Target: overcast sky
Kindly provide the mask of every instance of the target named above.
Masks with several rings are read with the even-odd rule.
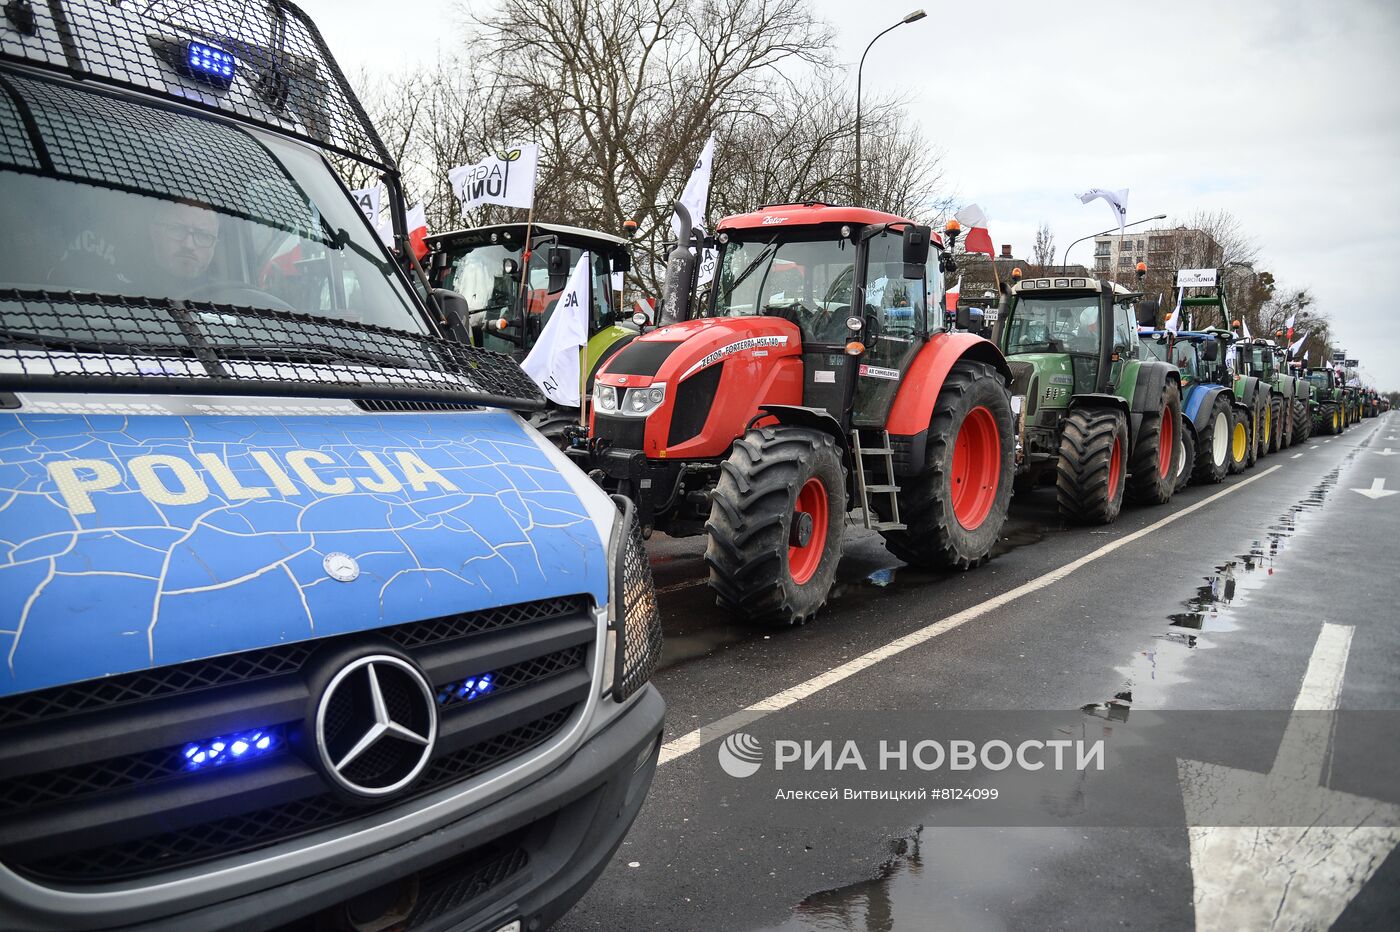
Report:
[[[1337,0],[1329,3],[1262,0],[1174,0],[1164,3],[1026,1],[937,3],[933,0],[815,0],[814,7],[838,30],[837,58],[852,66],[871,37],[923,1],[930,16],[883,37],[865,62],[866,91],[910,91],[913,116],[944,154],[948,180],[960,202],[977,202],[988,212],[992,239],[1028,256],[1038,222],[1051,224],[1059,246],[1111,225],[1110,211],[1101,201],[1082,207],[1073,195],[1090,187],[1129,188],[1129,218],[1220,209],[1234,213],[1258,242],[1261,270],[1272,270],[1282,287],[1310,287],[1333,320],[1335,334],[1376,385],[1400,391],[1400,301],[1392,294],[1400,243],[1400,8],[1396,0]],[[346,68],[385,74],[435,57],[436,48],[465,38],[457,0],[301,0]],[[1085,242],[1071,257],[1088,261],[1093,247]]]

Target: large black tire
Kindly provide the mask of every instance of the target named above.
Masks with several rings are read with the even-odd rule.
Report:
[[[577,410],[551,407],[530,416],[530,424],[555,446],[562,450],[567,450],[570,445],[568,434],[569,429],[578,426],[579,418]]]
[[[1327,435],[1335,435],[1340,433],[1339,421],[1340,417],[1337,406],[1332,402],[1321,402],[1319,406],[1316,424],[1319,433]]]
[[[1180,387],[1176,382],[1168,380],[1164,385],[1160,397],[1152,408],[1142,415],[1137,438],[1133,441],[1125,492],[1126,500],[1136,504],[1164,504],[1169,501],[1175,488],[1180,462],[1180,450],[1176,441],[1183,429],[1180,413]]]
[[[969,569],[986,561],[1005,524],[1012,492],[1014,467],[1014,424],[1008,388],[994,366],[964,359],[953,366],[941,389],[931,417],[923,471],[904,484],[898,495],[901,522],[906,529],[882,532],[890,553],[911,564],[933,569]]]
[[[1192,477],[1196,455],[1196,439],[1192,428],[1183,421],[1181,425],[1178,459],[1178,470],[1173,491],[1173,495],[1180,492],[1190,484]]]
[[[1237,474],[1242,473],[1254,463],[1249,453],[1254,447],[1253,419],[1253,408],[1246,409],[1232,404],[1232,420],[1231,457],[1230,474]],[[1236,457],[1236,433],[1242,429],[1244,436],[1240,454]]]
[[[1294,430],[1292,440],[1294,445],[1306,442],[1312,434],[1312,419],[1309,413],[1308,400],[1296,397],[1293,401],[1293,418]]]
[[[1270,402],[1271,431],[1269,441],[1269,453],[1276,453],[1290,445],[1290,440],[1286,423],[1287,418],[1284,397],[1271,395]]]
[[[1267,452],[1265,436],[1267,404],[1262,391],[1257,391],[1251,404],[1250,425],[1250,439],[1246,465],[1251,468]]]
[[[1201,429],[1192,479],[1197,484],[1218,483],[1224,480],[1230,469],[1231,461],[1231,429],[1233,422],[1230,394],[1228,390],[1216,395],[1210,412]]]
[[[827,600],[842,552],[842,531],[846,515],[846,477],[841,455],[832,436],[819,431],[782,426],[753,429],[733,445],[730,456],[722,465],[706,527],[708,538],[706,560],[710,568],[709,581],[720,605],[747,621],[797,625],[814,616]],[[825,531],[800,517],[796,508],[812,482],[825,505]],[[801,562],[812,557],[810,546],[820,545],[810,574],[800,572]]]
[[[1119,411],[1105,408],[1077,408],[1070,412],[1064,421],[1057,472],[1057,503],[1060,514],[1070,524],[1109,524],[1116,519],[1122,507],[1127,469],[1128,434],[1126,417]]]

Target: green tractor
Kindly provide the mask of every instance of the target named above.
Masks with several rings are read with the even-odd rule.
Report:
[[[1297,393],[1296,379],[1283,368],[1285,350],[1272,340],[1265,338],[1252,338],[1236,343],[1236,351],[1240,360],[1240,371],[1258,379],[1262,386],[1267,386],[1267,400],[1259,440],[1261,447],[1259,456],[1277,452],[1293,444],[1296,430],[1293,418],[1294,403]]]
[[[1134,307],[1142,296],[1111,282],[1080,276],[1027,279],[1013,283],[997,323],[996,339],[1012,371],[1017,414],[1017,482],[1023,487],[1055,482],[1059,513],[1071,523],[1106,524],[1116,520],[1124,500],[1145,504],[1163,504],[1172,496],[1181,467],[1181,377],[1175,365],[1141,356]]]
[[[1314,433],[1333,435],[1340,434],[1345,426],[1344,419],[1345,415],[1342,384],[1339,374],[1329,367],[1314,367],[1307,370],[1307,379],[1311,386],[1310,401]]]
[[[631,269],[629,242],[616,236],[575,227],[544,223],[510,223],[460,230],[428,237],[429,266],[434,284],[465,296],[468,306],[470,339],[474,346],[507,353],[522,361],[536,342],[583,251],[590,253],[591,285],[585,397],[601,364],[634,339],[649,322],[644,314],[631,315],[619,311],[611,276]],[[572,428],[581,423],[578,409],[551,404],[531,417],[531,424],[558,446],[568,447]],[[527,230],[531,243],[525,248]]]
[[[1294,385],[1292,409],[1292,444],[1303,443],[1310,438],[1314,430],[1314,422],[1311,397],[1313,389],[1300,362],[1287,360],[1286,349],[1283,353],[1283,366],[1292,378]]]

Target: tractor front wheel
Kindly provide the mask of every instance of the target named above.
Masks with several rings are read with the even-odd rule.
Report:
[[[555,446],[562,450],[567,450],[570,445],[568,431],[579,424],[579,415],[577,409],[556,408],[551,407],[530,417],[530,424]]]
[[[1174,490],[1179,467],[1177,437],[1182,428],[1180,414],[1180,389],[1176,382],[1166,381],[1154,410],[1143,414],[1138,435],[1132,446],[1132,453],[1126,487],[1126,497],[1131,502],[1142,504],[1164,504],[1169,501]]]
[[[1192,428],[1183,422],[1180,426],[1179,464],[1173,491],[1173,496],[1188,486],[1192,479],[1194,465],[1196,458],[1196,440]]]
[[[778,426],[753,429],[733,445],[729,458],[722,464],[707,524],[709,581],[720,605],[747,621],[797,625],[814,616],[827,600],[842,552],[842,531],[846,514],[846,475],[834,438],[820,431]]]
[[[1249,446],[1246,465],[1252,468],[1258,460],[1267,452],[1265,431],[1267,427],[1267,404],[1257,393],[1252,403],[1249,417],[1251,422]]]
[[[1071,411],[1064,421],[1057,472],[1057,503],[1060,514],[1068,522],[1078,524],[1110,524],[1117,518],[1123,504],[1128,448],[1127,420],[1119,410],[1101,408],[1079,408]]]
[[[903,561],[926,568],[965,570],[986,562],[1006,520],[1013,486],[1014,458],[1013,450],[1014,424],[1007,387],[999,373],[989,364],[964,360],[955,364],[943,384],[931,417],[923,470],[904,485],[898,498],[901,521],[906,529],[881,532],[889,550]]]
[[[1250,453],[1254,441],[1252,409],[1244,409],[1231,405],[1232,415],[1231,440],[1230,448],[1231,452],[1230,473],[1235,474],[1241,473],[1253,463]]]
[[[1282,397],[1271,397],[1269,403],[1269,417],[1270,427],[1268,439],[1268,453],[1276,453],[1287,446],[1284,425],[1284,405]]]
[[[1307,441],[1312,434],[1312,420],[1309,414],[1309,405],[1306,399],[1295,398],[1293,402],[1293,418],[1294,430],[1292,439],[1294,445],[1299,444]]]
[[[1230,398],[1228,391],[1216,395],[1209,415],[1201,430],[1192,480],[1198,484],[1222,482],[1229,472],[1232,459],[1231,452],[1232,422]]]

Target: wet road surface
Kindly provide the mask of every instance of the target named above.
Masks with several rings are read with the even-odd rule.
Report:
[[[1068,710],[1110,724],[1143,710],[1292,710],[1318,672],[1319,633],[1341,624],[1351,637],[1335,682],[1340,709],[1400,709],[1400,497],[1374,493],[1400,487],[1400,459],[1379,453],[1400,433],[1400,418],[1389,415],[1262,459],[1255,468],[1218,486],[1191,487],[1160,508],[1129,508],[1110,528],[1062,529],[1055,515],[1053,489],[1017,496],[998,557],[974,573],[943,575],[904,567],[885,550],[878,536],[851,527],[834,597],[814,623],[788,630],[741,626],[717,609],[704,582],[703,539],[654,538],[650,545],[668,642],[656,683],[668,701],[667,748],[646,808],[598,883],[558,929],[890,930],[894,929],[1191,928],[1212,862],[1183,828],[948,828],[913,822],[899,833],[855,828],[758,831],[702,800],[718,744],[687,745],[698,729],[801,685],[800,699],[765,703],[770,718],[826,711],[965,710]],[[1292,903],[1314,928],[1400,928],[1400,856],[1384,841],[1354,889],[1334,901]],[[902,650],[885,652],[891,642],[950,618],[956,625]],[[853,673],[831,672],[874,651],[879,659]],[[1220,760],[1235,752],[1230,736],[1220,737]],[[978,615],[979,606],[1010,594],[1012,599]]]

